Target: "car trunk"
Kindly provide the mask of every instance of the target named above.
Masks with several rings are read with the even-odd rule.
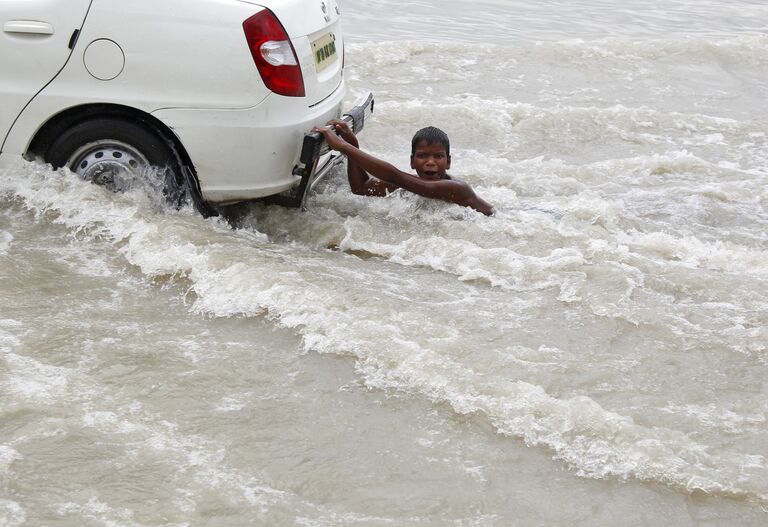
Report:
[[[336,0],[262,0],[256,1],[240,0],[244,2],[270,9],[280,21],[290,37],[300,63],[305,87],[307,105],[311,106],[323,100],[337,89],[342,80],[343,46],[339,9]]]

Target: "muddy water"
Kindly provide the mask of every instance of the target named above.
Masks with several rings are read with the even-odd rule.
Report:
[[[342,3],[352,41],[346,48],[351,102],[368,88],[377,94],[377,111],[361,139],[363,147],[406,168],[410,135],[425,123],[443,127],[452,138],[453,171],[498,208],[493,217],[399,193],[380,199],[352,196],[341,171],[319,186],[304,213],[256,204],[232,210],[232,224],[165,209],[143,190],[117,195],[74,178],[27,165],[3,174],[0,184],[0,525],[43,525],[765,525],[768,496],[766,375],[768,368],[768,159],[765,99],[768,94],[768,40],[762,34],[766,9],[757,2],[656,2],[644,10],[596,1],[524,7],[513,1],[481,2],[467,15],[465,3],[441,3],[437,25],[432,4],[394,3]]]

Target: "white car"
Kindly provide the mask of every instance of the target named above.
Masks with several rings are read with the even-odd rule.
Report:
[[[149,166],[164,167],[169,196],[188,185],[199,209],[207,203],[222,204],[294,191],[294,204],[299,202],[317,172],[318,156],[300,158],[305,135],[314,126],[340,116],[345,89],[343,73],[343,39],[337,0],[0,0],[0,167],[6,167],[22,157],[67,167],[87,179],[110,183],[117,173],[139,174]]]

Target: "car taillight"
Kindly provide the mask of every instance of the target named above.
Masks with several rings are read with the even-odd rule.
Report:
[[[263,80],[268,89],[280,95],[299,97],[305,96],[305,90],[303,78],[296,54],[291,42],[281,23],[269,9],[265,9],[243,21],[243,27],[248,45],[254,61]]]

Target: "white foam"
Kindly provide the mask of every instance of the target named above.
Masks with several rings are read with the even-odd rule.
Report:
[[[751,429],[756,431],[766,423],[766,416],[765,409],[757,409],[746,414],[737,412],[719,407],[714,404],[710,404],[705,406],[692,404],[684,405],[669,404],[660,411],[695,419],[699,426],[711,429],[717,429],[729,434],[740,434],[746,429]]]
[[[22,322],[12,319],[0,319],[0,352],[4,353],[10,351],[11,348],[21,346],[21,341],[14,331],[8,331],[7,328],[14,330],[22,326]]]
[[[768,251],[742,247],[726,241],[718,241],[711,243],[703,242],[692,236],[677,237],[661,232],[651,233],[628,233],[619,235],[619,241],[631,247],[643,249],[667,259],[692,268],[703,268],[768,277]]]
[[[231,396],[223,397],[221,401],[214,407],[214,411],[223,413],[239,411],[246,407],[246,403],[243,399],[251,394],[243,394],[242,396],[234,397]]]
[[[56,260],[67,265],[72,271],[86,276],[103,277],[112,276],[113,273],[107,260],[101,252],[93,250],[79,242],[76,244],[52,249],[52,253],[56,255]]]
[[[394,262],[409,265],[421,265],[456,275],[462,280],[484,280],[495,286],[511,290],[525,291],[547,288],[560,284],[559,273],[578,270],[584,263],[582,255],[574,249],[556,249],[551,254],[541,257],[525,256],[504,247],[481,247],[465,240],[453,240],[435,236],[430,237],[414,236],[404,239],[397,239],[392,243],[375,242],[376,233],[366,232],[372,226],[357,218],[348,218],[344,224],[346,235],[339,244],[339,249],[351,251],[364,251],[385,257]]]
[[[81,504],[73,502],[61,504],[56,508],[58,514],[63,516],[76,515],[102,524],[108,527],[146,527],[134,519],[134,511],[124,507],[119,507],[113,506],[105,502],[94,496],[89,499],[86,503]]]
[[[130,434],[141,430],[143,428],[128,420],[122,418],[112,411],[91,411],[85,413],[82,418],[83,426],[87,428],[96,428],[101,431],[116,434]]]
[[[3,475],[7,474],[13,462],[17,460],[24,459],[22,455],[14,449],[9,446],[5,445],[0,445],[0,475]]]
[[[10,247],[14,239],[14,237],[10,232],[6,231],[0,231],[0,256],[7,254]]]
[[[23,525],[26,521],[26,510],[18,503],[11,500],[0,498],[0,525],[7,527],[17,527]]]
[[[681,62],[680,55],[697,60],[709,60],[713,57],[755,67],[765,66],[765,53],[768,49],[768,38],[764,35],[740,35],[729,38],[714,39],[694,38],[635,39],[623,38],[566,39],[550,42],[518,42],[510,45],[507,38],[504,43],[431,42],[401,39],[396,41],[357,42],[348,45],[349,60],[357,66],[356,70],[369,64],[374,71],[383,67],[405,63],[419,55],[436,54],[441,63],[449,63],[452,58],[459,56],[471,63],[478,57],[486,57],[495,63],[526,59],[531,56],[539,60],[549,59],[555,63],[585,63],[585,61],[605,65],[610,58],[629,65],[636,64],[639,60],[660,61],[671,56]],[[370,78],[371,71],[363,70]]]
[[[36,404],[52,404],[68,394],[69,380],[74,370],[48,365],[31,358],[13,353],[6,353],[3,357],[11,373],[0,385],[4,386],[6,392],[12,394],[12,398],[7,399],[0,404],[15,404],[23,400]]]

